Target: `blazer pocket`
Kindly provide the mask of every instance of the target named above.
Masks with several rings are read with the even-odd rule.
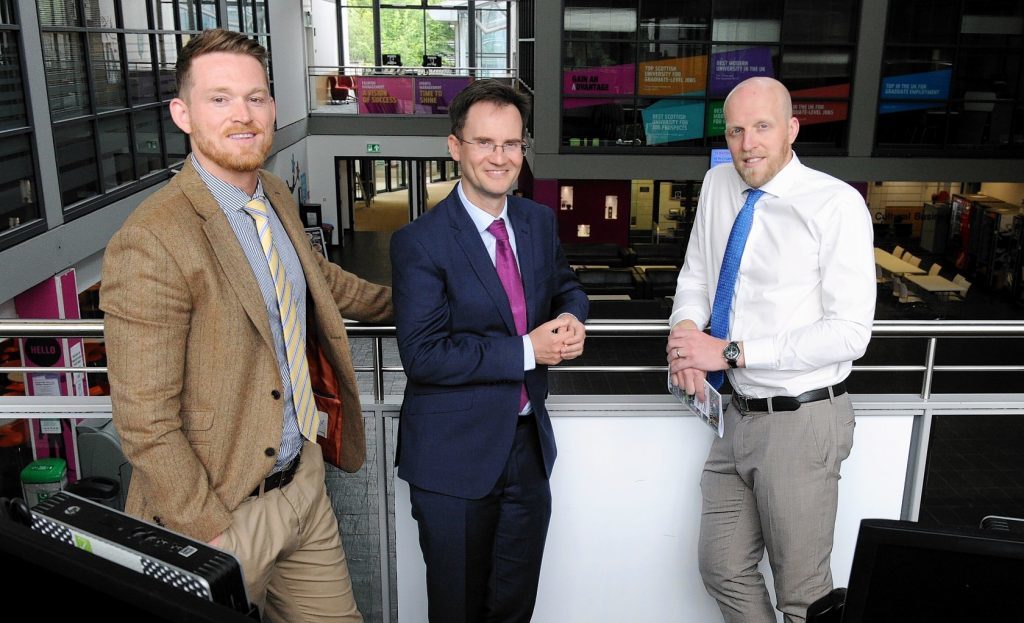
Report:
[[[448,413],[466,411],[473,407],[475,392],[471,390],[454,390],[432,391],[416,391],[409,396],[407,407],[403,410],[409,414],[423,413]]]
[[[212,429],[214,418],[214,411],[210,410],[202,411],[181,411],[180,416],[182,423],[182,429],[190,442],[209,442],[208,433]]]

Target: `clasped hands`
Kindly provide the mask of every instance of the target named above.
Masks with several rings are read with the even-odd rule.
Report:
[[[562,361],[574,359],[580,356],[583,352],[585,336],[585,325],[570,314],[563,314],[556,318],[536,327],[529,335],[534,351],[535,360],[538,364],[549,365],[556,365]]]
[[[704,380],[707,372],[726,369],[728,365],[722,354],[729,342],[711,336],[698,329],[692,321],[685,320],[676,324],[670,332],[666,348],[668,365],[673,385],[681,388],[689,395],[697,394],[699,399],[704,400]]]

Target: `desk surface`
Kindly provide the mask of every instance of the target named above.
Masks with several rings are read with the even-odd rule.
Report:
[[[622,294],[588,294],[588,300],[600,301],[623,300],[631,300],[630,295]]]
[[[926,271],[903,260],[894,256],[890,253],[878,248],[874,248],[875,261],[880,267],[889,272],[894,274],[923,275]]]
[[[907,280],[927,291],[932,293],[949,292],[965,293],[968,288],[960,285],[943,277],[936,275],[916,275],[912,274],[906,276]]]

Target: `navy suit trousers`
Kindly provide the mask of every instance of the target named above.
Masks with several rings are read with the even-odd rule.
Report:
[[[535,415],[519,417],[513,445],[504,469],[492,490],[481,499],[467,499],[438,493],[411,486],[412,513],[418,524],[420,543],[427,569],[428,611],[430,623],[529,623],[534,608],[542,558],[551,512],[551,493],[540,447]]]

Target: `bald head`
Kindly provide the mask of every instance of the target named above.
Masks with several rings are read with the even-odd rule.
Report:
[[[792,113],[792,102],[788,91],[780,81],[765,77],[755,77],[743,81],[730,92],[724,103],[725,137],[736,169],[747,184],[754,188],[758,188],[772,179],[792,158],[791,146],[799,131],[799,123]]]
[[[792,103],[788,89],[776,79],[768,77],[755,77],[745,80],[732,89],[726,98],[724,105],[727,111],[731,99],[738,98],[751,98],[774,102],[783,117],[787,118],[792,117]],[[726,111],[726,120],[729,115]]]

